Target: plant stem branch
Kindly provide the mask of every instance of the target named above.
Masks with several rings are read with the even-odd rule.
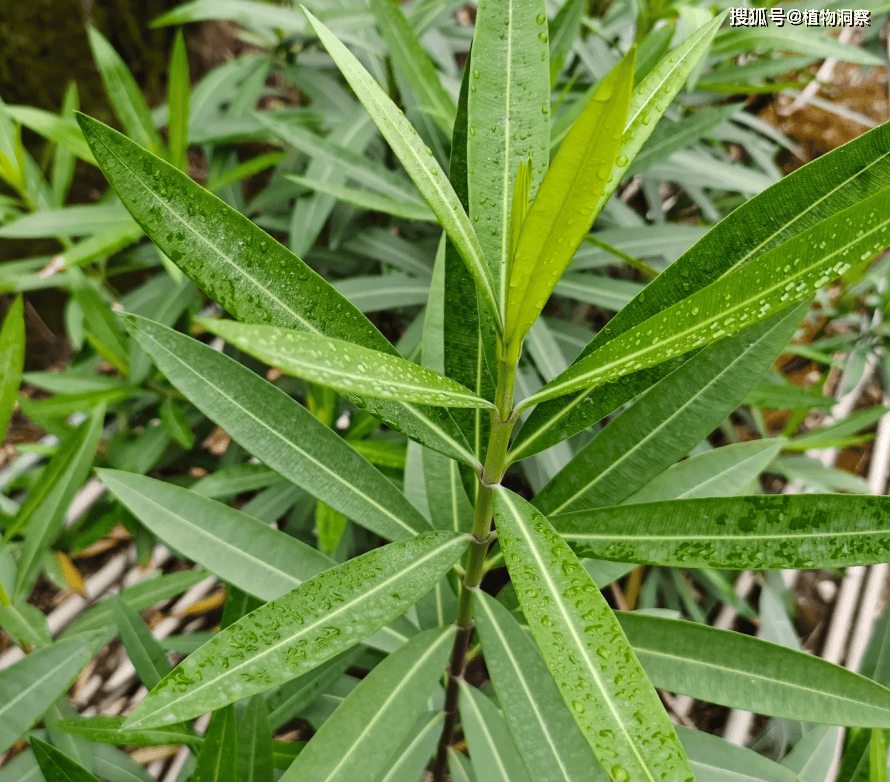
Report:
[[[478,590],[484,571],[485,558],[494,536],[492,521],[493,487],[499,484],[506,467],[506,455],[514,423],[512,419],[516,363],[508,360],[498,363],[498,381],[495,399],[497,410],[492,412],[490,437],[485,463],[482,471],[474,509],[474,522],[466,569],[461,581],[455,625],[457,630],[448,671],[448,679],[444,711],[445,719],[433,768],[433,782],[444,782],[448,755],[458,717],[459,684],[464,678],[467,661],[467,653],[474,629],[472,610],[473,593]]]

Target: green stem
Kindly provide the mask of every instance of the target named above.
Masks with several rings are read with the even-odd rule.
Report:
[[[516,361],[505,360],[498,365],[498,382],[495,399],[497,410],[491,414],[491,428],[486,460],[479,478],[479,485],[474,510],[474,522],[466,569],[461,580],[455,625],[457,629],[448,672],[445,707],[445,720],[433,769],[433,782],[444,782],[448,749],[451,745],[458,714],[459,683],[464,679],[467,661],[467,653],[474,629],[472,610],[473,595],[478,589],[483,576],[486,555],[495,536],[492,521],[493,487],[499,484],[506,468],[506,456],[513,427],[513,395],[515,380]]]

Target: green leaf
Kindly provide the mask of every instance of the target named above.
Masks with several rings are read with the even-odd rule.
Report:
[[[566,137],[548,170],[524,220],[512,264],[507,295],[505,338],[507,350],[518,356],[522,340],[536,319],[602,206],[601,196],[606,186],[606,173],[621,145],[622,133],[632,92],[635,49],[631,51],[601,83]]]
[[[389,760],[387,764],[388,770],[375,782],[418,782],[433,752],[442,729],[445,714],[440,711],[421,715],[413,729],[403,744]]]
[[[159,134],[151,118],[151,112],[133,76],[122,59],[108,41],[94,27],[88,27],[89,42],[108,97],[127,134],[143,147],[157,154],[162,154],[164,147]]]
[[[93,770],[101,779],[106,779],[110,782],[154,782],[153,778],[148,773],[145,767],[138,763],[127,753],[113,746],[105,744],[98,744],[91,748],[93,755]]]
[[[575,42],[580,36],[582,20],[587,10],[587,4],[582,0],[569,0],[563,4],[550,24],[548,32],[550,41],[550,78],[551,86],[555,85],[566,59],[570,52]]]
[[[486,664],[518,750],[532,778],[541,782],[600,782],[607,778],[592,756],[589,748],[568,710],[537,648],[509,611],[493,598],[480,591],[474,604],[474,618],[483,644]]]
[[[169,158],[172,165],[181,170],[187,170],[188,161],[187,154],[189,139],[189,109],[191,89],[188,56],[181,28],[176,34],[170,60],[168,90],[169,120],[168,124]]]
[[[30,742],[36,758],[46,782],[99,782],[98,778],[77,762],[56,748],[32,736]]]
[[[505,318],[508,304],[508,275],[511,262],[510,223],[512,197],[519,167],[531,158],[531,193],[536,192],[549,162],[549,134],[550,98],[546,8],[543,0],[482,0],[477,7],[470,82],[467,106],[469,134],[467,138],[466,160],[469,173],[468,182],[469,215],[478,233],[480,244],[492,278],[501,318]]]
[[[10,239],[25,238],[43,238],[49,236],[81,236],[125,230],[129,231],[136,228],[130,216],[118,203],[108,204],[82,205],[40,210],[27,215],[5,225],[0,230],[0,238]]]
[[[133,514],[167,545],[210,569],[222,579],[266,601],[278,598],[334,564],[332,560],[308,545],[244,513],[188,490],[143,476],[103,468],[97,473],[102,481]]]
[[[709,346],[639,397],[619,416],[598,432],[536,496],[533,504],[549,516],[588,508],[617,505],[684,456],[721,424],[739,405],[747,392],[770,367],[791,338],[805,313],[802,306],[780,314],[736,336]]]
[[[47,623],[46,617],[41,610],[23,601],[0,606],[0,627],[21,646],[23,642],[39,647],[49,646],[52,642],[52,638]]]
[[[417,100],[419,108],[433,119],[446,136],[451,136],[456,112],[454,101],[450,94],[443,88],[435,65],[419,40],[414,30],[397,3],[390,0],[371,0],[371,8],[384,41],[394,69],[409,85]]]
[[[395,348],[356,308],[306,264],[239,213],[160,159],[152,156],[121,135],[94,120],[79,114],[78,119],[111,185],[146,232],[175,264],[233,315],[244,322],[263,323],[306,330],[397,355]],[[459,460],[476,465],[457,426],[445,410],[379,400],[364,404],[370,411],[407,436]]]
[[[274,776],[272,756],[273,752],[272,732],[269,724],[266,700],[258,694],[251,697],[242,715],[238,728],[238,769],[237,778],[238,782],[273,782]]]
[[[469,685],[464,681],[460,681],[460,710],[461,720],[470,754],[472,766],[478,778],[491,782],[529,782],[530,778],[519,754],[517,748],[504,720],[497,708],[483,693]]]
[[[159,411],[161,423],[169,434],[179,445],[188,450],[194,446],[195,436],[192,430],[185,412],[176,402],[169,398],[161,404]]]
[[[281,779],[285,782],[310,779],[314,782],[339,782],[358,779],[376,779],[418,718],[427,709],[427,702],[447,662],[454,636],[454,627],[428,630],[416,636],[400,650],[390,655],[362,680],[312,738]]]
[[[716,736],[698,731],[678,726],[676,730],[688,754],[697,782],[801,782],[795,774],[784,767],[749,749],[732,744]]]
[[[443,316],[443,373],[473,390],[478,396],[494,400],[495,387],[489,367],[496,367],[496,337],[493,321],[479,299],[472,277],[450,239],[446,239],[442,298]],[[468,190],[467,149],[468,129],[467,108],[472,60],[471,54],[465,67],[453,135],[449,177],[464,208],[468,209]],[[489,418],[481,409],[471,410],[454,410],[454,416],[469,441],[471,449],[482,464],[488,439]],[[432,297],[437,282],[435,278],[429,292]]]
[[[29,655],[10,666],[0,671],[0,751],[4,752],[41,718],[67,690],[91,657],[90,640],[82,637],[56,643]]]
[[[523,409],[533,404],[582,389],[590,390],[618,377],[647,368],[741,330],[798,301],[807,298],[824,285],[844,273],[855,263],[866,260],[890,243],[890,218],[880,220],[890,209],[889,189],[861,201],[799,234],[636,326],[629,329],[570,367],[567,371],[518,405]]]
[[[649,502],[573,512],[552,517],[552,522],[565,539],[586,556],[625,562],[642,562],[682,568],[764,569],[775,568],[829,568],[885,562],[890,535],[885,522],[890,502],[885,496],[809,495],[757,495],[735,498],[717,497]]]
[[[378,193],[373,191],[310,177],[288,174],[284,178],[307,188],[330,196],[363,210],[387,213],[402,219],[425,222],[436,222],[437,218],[427,205],[404,197],[404,192],[398,197]]]
[[[410,504],[394,485],[360,456],[341,438],[298,403],[251,371],[224,355],[188,337],[149,321],[129,316],[127,321],[139,343],[169,379],[199,409],[218,424],[235,440],[281,475],[369,529],[387,538],[396,539],[429,527],[428,523]]]
[[[109,306],[91,281],[77,268],[67,270],[72,284],[72,293],[83,314],[85,331],[87,338],[96,351],[124,375],[128,374],[130,350],[125,336],[122,332]]]
[[[181,724],[158,728],[136,729],[123,729],[124,718],[115,716],[93,716],[58,721],[53,723],[53,727],[89,741],[115,745],[146,746],[187,745],[197,745],[202,740]]]
[[[548,522],[533,506],[505,489],[494,490],[494,512],[501,547],[522,608],[536,642],[566,704],[601,765],[614,782],[688,782],[693,776],[684,752],[655,691],[640,666],[613,613],[586,570]]]
[[[606,325],[575,359],[576,364],[609,341],[716,280],[735,267],[742,265],[807,229],[890,185],[890,124],[885,124],[808,164],[736,209],[648,285],[645,290]],[[599,387],[594,398],[585,392],[539,405],[519,432],[514,443],[514,454],[530,455],[583,430],[652,385],[676,366],[676,362],[639,372]]]
[[[230,704],[213,714],[197,758],[195,771],[190,778],[192,782],[238,782],[238,738],[234,704]]]
[[[419,138],[416,131],[355,57],[323,24],[304,8],[307,17],[327,50],[424,197],[464,260],[487,307],[500,324],[502,318],[492,278],[483,256],[483,252],[469,219],[458,198],[431,152]]]
[[[198,319],[200,324],[245,352],[292,375],[323,385],[345,394],[357,394],[368,397],[385,398],[444,407],[486,407],[494,409],[493,404],[477,396],[456,382],[407,360],[332,338],[273,326],[240,324],[232,321]]]
[[[667,469],[625,500],[625,504],[640,503],[671,499],[685,499],[697,497],[735,496],[743,493],[780,452],[787,441],[783,438],[775,438],[733,444],[695,455]]]
[[[148,689],[152,689],[172,669],[165,651],[136,611],[117,595],[111,601],[112,612],[128,656],[142,682]]]
[[[0,330],[0,443],[4,440],[8,425],[11,418],[22,377],[25,349],[25,336],[22,299],[19,295],[13,301],[7,312]]]
[[[442,577],[467,546],[467,537],[432,532],[382,547],[319,574],[281,598],[265,604],[220,633],[184,661],[151,692],[128,719],[128,727],[164,725],[192,717],[299,676],[362,640],[401,614]]]
[[[41,473],[39,479],[26,498],[5,534],[6,541],[23,528],[25,537],[17,564],[16,593],[22,593],[37,571],[44,553],[61,529],[67,509],[77,492],[82,486],[90,470],[102,431],[104,408],[100,406],[92,411],[92,415],[69,434],[59,446],[55,454]]]
[[[655,687],[693,696],[701,700],[788,719],[829,724],[890,727],[890,690],[860,675],[817,657],[747,635],[713,628],[693,622],[635,613],[618,613],[619,622]]]
[[[879,730],[873,730],[871,734],[870,751],[870,782],[888,782],[888,759],[887,742],[883,731]]]

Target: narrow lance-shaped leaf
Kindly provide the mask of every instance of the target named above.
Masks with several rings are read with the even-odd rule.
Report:
[[[520,403],[520,408],[582,389],[590,389],[621,376],[652,366],[736,332],[804,298],[847,271],[853,264],[867,259],[890,243],[890,218],[881,219],[890,212],[890,192],[888,188],[809,229],[624,333],[572,366],[537,393]]]
[[[627,306],[606,325],[575,359],[577,364],[612,339],[711,283],[735,267],[744,264],[842,210],[890,186],[890,126],[889,122],[806,165],[733,211],[655,279]],[[599,386],[594,396],[585,391],[539,405],[519,432],[514,443],[514,457],[524,458],[581,431],[652,385],[676,366],[676,361],[637,372],[620,380]]]
[[[444,317],[443,334],[444,365],[442,369],[443,373],[473,390],[478,395],[493,401],[495,389],[491,367],[496,367],[496,336],[492,318],[480,301],[472,277],[450,238],[445,245],[445,274],[443,298]],[[468,209],[468,185],[467,152],[468,126],[467,108],[472,58],[471,51],[464,70],[452,141],[449,178],[464,208]],[[480,409],[470,410],[455,410],[454,415],[479,461],[484,462],[490,416]]]
[[[30,742],[43,776],[47,782],[99,782],[98,778],[76,761],[55,747],[35,737],[31,737]]]
[[[410,504],[396,487],[333,431],[320,422],[304,407],[254,373],[226,356],[186,336],[147,320],[128,315],[127,322],[140,344],[173,384],[197,407],[254,455],[283,476],[367,528],[387,538],[394,539],[428,528],[429,524]]]
[[[184,171],[188,163],[187,159],[190,95],[191,90],[188,57],[183,34],[181,29],[177,31],[171,56],[168,90],[169,122],[168,128],[169,144],[169,156],[171,164]]]
[[[543,0],[482,0],[478,3],[475,24],[467,105],[469,135],[466,148],[469,212],[493,280],[502,318],[507,306],[510,260],[511,204],[518,167],[531,159],[531,195],[537,190],[548,164],[550,104],[549,68],[546,7]]]
[[[150,110],[132,74],[123,60],[106,38],[93,27],[89,27],[88,32],[90,44],[97,67],[100,73],[109,99],[126,132],[142,146],[157,154],[161,153],[164,148],[159,134],[152,120]]]
[[[646,672],[656,687],[692,696],[706,701],[788,719],[833,724],[890,727],[890,690],[866,678],[820,658],[744,634],[717,629],[693,622],[619,611],[618,619]]]
[[[602,206],[598,201],[607,183],[608,170],[621,144],[622,132],[633,85],[635,50],[631,51],[601,83],[565,139],[547,172],[523,222],[511,268],[507,301],[505,343],[517,356],[523,338],[536,319]]]
[[[500,543],[522,608],[536,642],[564,700],[607,775],[614,782],[689,782],[693,777],[687,758],[653,687],[645,675],[613,613],[586,570],[549,523],[534,507],[509,491],[495,489],[494,512]]]
[[[4,440],[7,428],[13,412],[23,370],[25,347],[25,339],[22,298],[19,296],[14,299],[5,316],[0,334],[0,443]]]
[[[214,713],[212,717],[197,757],[196,768],[190,778],[191,782],[238,782],[238,742],[235,710],[234,705],[230,704]]]
[[[737,569],[826,568],[873,564],[886,560],[890,537],[886,522],[890,501],[887,497],[828,495],[757,495],[735,498],[717,497],[649,502],[574,512],[551,517],[558,532],[585,556],[627,562],[644,562],[672,567]]]
[[[312,738],[281,778],[282,782],[294,782],[311,779],[315,782],[349,782],[356,779],[376,779],[417,719],[427,707],[427,702],[447,662],[454,635],[453,627],[429,630],[414,637],[410,642],[378,664],[368,676],[362,680]]]
[[[460,714],[473,768],[478,778],[487,782],[530,782],[530,777],[517,750],[515,743],[497,707],[482,693],[462,680],[460,684]]]
[[[393,356],[329,337],[272,326],[241,324],[231,321],[200,319],[201,325],[247,353],[294,376],[326,386],[342,393],[393,399],[445,407],[495,407],[492,403],[477,396],[457,382],[400,357]]]
[[[432,532],[382,547],[319,574],[290,593],[255,610],[219,634],[187,658],[150,693],[128,719],[128,727],[162,725],[190,718],[290,680],[344,651],[400,615],[443,576],[467,546],[467,537],[440,532]]]
[[[43,554],[63,525],[65,514],[76,493],[82,486],[91,468],[101,434],[105,407],[101,405],[92,411],[90,417],[69,433],[43,471],[10,525],[6,530],[5,539],[11,538],[14,533],[23,528],[25,537],[17,564],[16,593],[22,593],[36,573]]]
[[[4,752],[41,718],[52,705],[62,696],[90,659],[89,640],[81,638],[61,641],[31,654],[0,672],[0,751]]]
[[[79,123],[105,174],[128,210],[166,256],[234,316],[243,322],[266,323],[320,333],[394,355],[398,352],[361,312],[304,262],[231,207],[161,159],[150,154],[119,133],[86,116],[78,115]],[[475,465],[476,461],[458,427],[446,410],[384,400],[368,400],[351,399],[406,435],[459,460]]]
[[[418,188],[425,198],[467,265],[486,304],[499,324],[503,320],[492,278],[484,259],[483,252],[469,219],[451,185],[430,151],[419,138],[416,131],[355,57],[330,31],[304,7],[304,11],[318,36]]]
[[[721,424],[739,405],[747,392],[769,368],[792,337],[805,312],[805,305],[782,313],[735,336],[709,346],[644,393],[617,417],[597,433],[535,497],[534,503],[543,513],[550,515],[588,508],[617,505],[684,456]]]
[[[272,729],[269,724],[267,705],[262,695],[258,694],[251,697],[242,715],[238,730],[238,769],[237,778],[238,782],[274,782]]]
[[[484,648],[485,660],[518,750],[533,779],[539,782],[602,782],[605,776],[569,712],[538,650],[510,612],[496,600],[484,593],[479,593],[474,604],[474,616]]]
[[[417,99],[420,109],[430,115],[445,135],[450,137],[457,108],[450,94],[443,88],[435,65],[419,40],[414,30],[397,3],[392,0],[371,0],[371,7],[384,40],[394,68],[407,82]]]
[[[138,613],[119,597],[115,596],[111,601],[112,611],[128,656],[143,684],[149,689],[153,688],[172,668],[164,650],[149,628],[142,620]]]
[[[441,733],[445,714],[440,711],[431,713],[422,714],[402,746],[396,752],[387,764],[387,771],[375,782],[415,782],[420,779],[436,746],[437,740]]]

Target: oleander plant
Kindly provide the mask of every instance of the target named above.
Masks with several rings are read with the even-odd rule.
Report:
[[[743,404],[780,392],[764,380],[824,287],[866,279],[890,241],[890,124],[877,127],[743,200],[661,269],[621,251],[636,229],[612,197],[625,179],[720,126],[738,107],[706,108],[674,134],[659,130],[689,81],[699,79],[727,15],[705,13],[677,43],[650,19],[599,79],[579,93],[560,80],[584,7],[569,1],[552,21],[542,0],[482,0],[455,101],[397,3],[371,0],[371,12],[408,99],[397,103],[367,56],[375,47],[347,24],[339,38],[308,9],[302,40],[315,57],[332,60],[363,109],[340,131],[320,136],[300,108],[244,113],[202,140],[259,131],[286,147],[226,173],[227,152],[212,158],[207,188],[186,175],[189,106],[181,37],[177,43],[165,142],[97,32],[92,42],[127,135],[76,111],[75,92],[59,119],[10,107],[7,116],[39,126],[74,156],[98,164],[114,191],[103,202],[104,228],[63,251],[72,330],[122,378],[67,371],[50,399],[20,405],[61,441],[19,505],[4,497],[0,561],[0,623],[28,654],[0,673],[0,752],[26,737],[31,748],[7,767],[45,782],[150,779],[142,769],[84,747],[182,745],[193,753],[184,772],[194,782],[419,782],[729,782],[809,782],[806,758],[786,765],[671,720],[658,691],[810,725],[800,750],[824,759],[824,725],[856,728],[845,763],[854,779],[885,779],[890,692],[880,681],[777,643],[654,608],[616,610],[601,590],[633,571],[700,573],[727,599],[732,570],[838,569],[890,561],[890,498],[850,493],[762,494],[756,479],[791,441],[775,437],[691,452]],[[207,575],[167,574],[165,583],[103,603],[54,641],[25,601],[63,529],[64,513],[95,463],[106,497],[102,525],[66,533],[93,541],[120,519],[212,572],[230,587],[219,632],[202,634],[175,668],[137,612]],[[337,249],[362,209],[424,227],[412,235],[434,257],[410,343],[392,343],[355,302],[382,292],[327,280],[303,260],[324,227],[336,237],[312,265],[348,269],[361,253],[390,253],[407,274],[389,280],[406,292],[422,259],[409,242],[376,226]],[[112,625],[149,692],[130,715],[79,717],[55,702],[108,638]],[[583,285],[579,256],[625,260],[649,279],[645,286],[601,276],[596,302],[623,300],[598,331],[544,317],[553,294]],[[246,459],[223,465],[227,486],[157,478],[175,446],[187,454],[205,420],[227,434]],[[272,234],[288,224],[290,248],[262,229],[227,187],[284,160],[293,148],[314,157],[305,171],[288,171],[261,195],[267,202],[312,193],[293,216],[266,220]],[[149,237],[127,269],[144,268],[149,251],[164,274],[111,310],[101,284],[79,268],[143,237]],[[7,224],[10,231],[47,230],[49,205],[65,202],[50,184],[32,196],[35,174],[8,132],[2,174],[20,191],[27,215]],[[22,372],[22,299],[17,298],[0,331],[0,430],[7,428]],[[314,511],[315,535],[306,534],[305,517],[278,528],[275,513],[224,502],[239,492],[273,487],[266,504],[299,497]],[[158,426],[109,434],[107,408],[126,402],[129,415],[158,410]],[[273,742],[273,732],[298,716],[313,727],[308,741]],[[319,78],[314,100],[348,106],[346,89]],[[386,143],[381,160],[365,158],[353,139],[378,132]],[[836,443],[875,421],[861,418],[804,446]],[[589,232],[604,208],[613,210],[609,243]],[[797,410],[821,400],[798,389]],[[77,409],[90,411],[72,426],[62,422]],[[198,288],[216,303],[201,310]],[[192,723],[211,712],[206,731]]]

